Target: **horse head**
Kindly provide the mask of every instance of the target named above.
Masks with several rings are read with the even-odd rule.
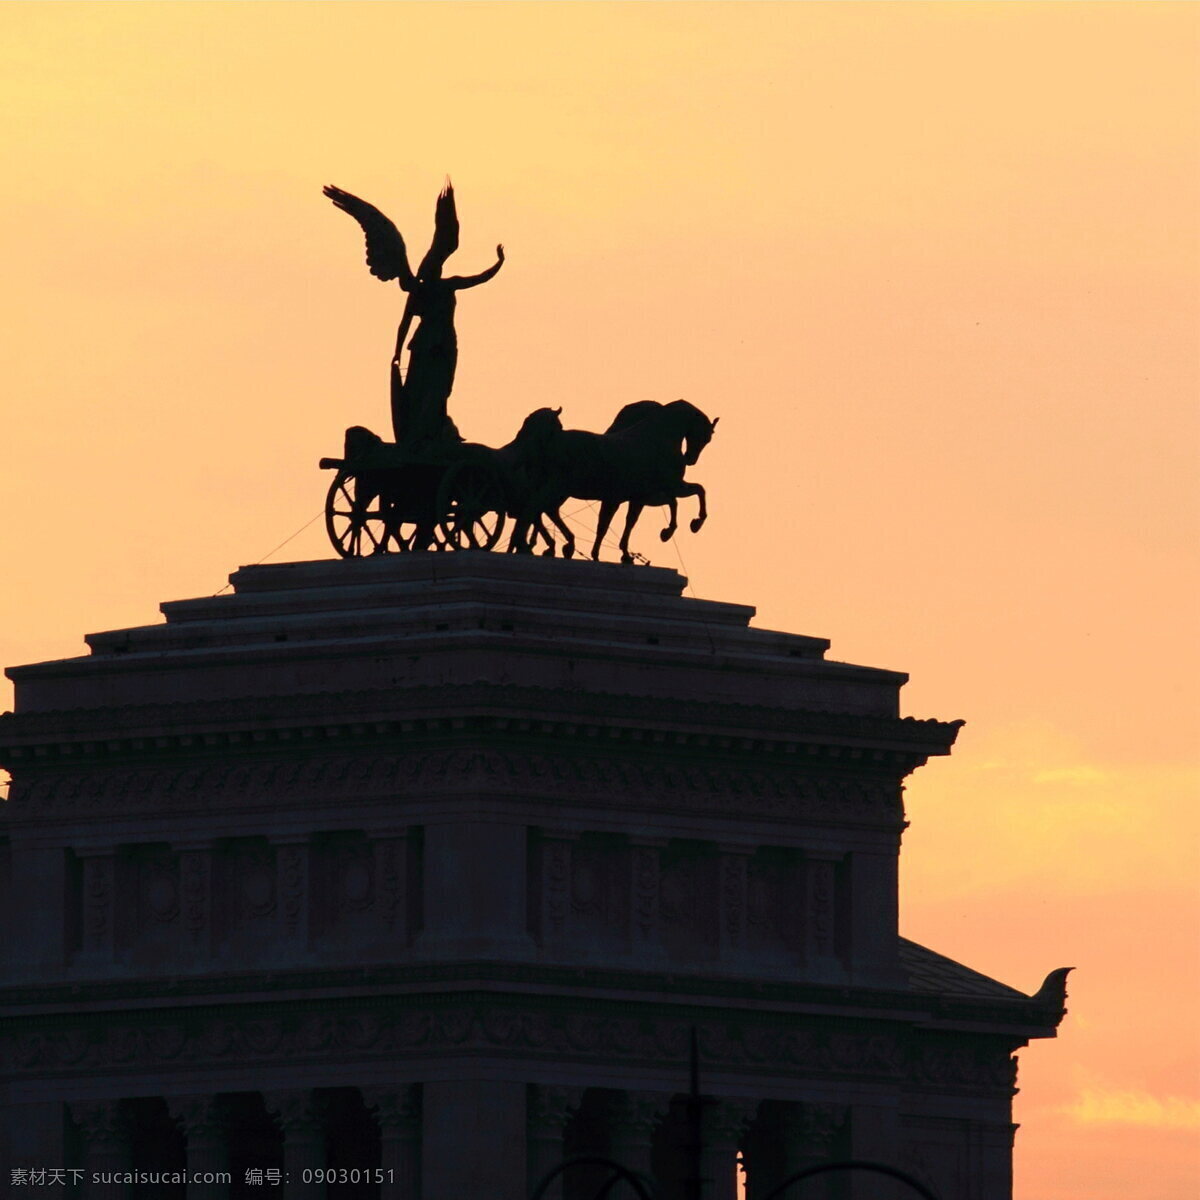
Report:
[[[533,411],[524,420],[515,440],[517,442],[537,441],[543,442],[563,429],[560,417],[562,407],[554,409],[544,407]]]
[[[701,410],[681,398],[665,406],[665,410],[670,413],[685,444],[684,453],[684,463],[689,466],[694,465],[711,439],[719,418],[710,420]]]

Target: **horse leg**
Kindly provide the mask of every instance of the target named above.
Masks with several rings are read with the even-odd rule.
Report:
[[[542,552],[543,556],[553,557],[555,553],[555,544],[553,539],[546,527],[542,518],[544,514],[538,513],[534,518],[532,525],[533,531],[531,535],[529,548],[531,553],[535,543],[535,536],[545,544],[546,549]]]
[[[603,501],[601,505],[596,534],[591,555],[592,561],[599,561],[601,544],[609,528],[619,506],[619,502]]]
[[[677,489],[677,496],[681,498],[687,496],[694,495],[698,497],[699,503],[699,515],[691,521],[689,526],[692,532],[698,532],[707,519],[706,498],[705,490],[701,484],[682,482]]]
[[[547,509],[543,515],[548,516],[553,524],[565,538],[562,553],[564,559],[573,557],[575,550],[575,539],[572,532],[563,521],[560,514],[560,506],[556,506],[552,509]]]
[[[635,560],[629,551],[628,544],[631,533],[645,505],[629,501],[626,523],[619,545],[622,552],[621,563],[630,565]]]
[[[675,534],[677,527],[677,502],[675,497],[671,497],[668,501],[669,511],[669,523],[664,529],[660,531],[660,537],[663,542],[667,541]]]
[[[524,514],[514,513],[514,527],[509,539],[508,553],[521,554],[532,553],[533,522]]]

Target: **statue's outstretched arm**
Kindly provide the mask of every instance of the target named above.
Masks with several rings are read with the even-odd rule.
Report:
[[[450,277],[446,281],[455,291],[476,286],[492,279],[499,271],[505,260],[503,245],[497,245],[497,262],[491,267],[475,276],[459,277]]]

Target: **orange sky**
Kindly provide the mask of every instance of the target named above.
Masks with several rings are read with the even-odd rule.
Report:
[[[215,592],[235,565],[257,561],[320,511],[327,478],[315,468],[351,423],[387,429],[386,371],[400,295],[366,275],[358,232],[319,193],[331,181],[377,202],[422,250],[444,173],[454,175],[464,233],[454,271],[480,271],[503,240],[509,261],[495,281],[462,297],[455,419],[473,441],[506,442],[531,407],[562,403],[568,425],[599,428],[630,400],[687,398],[722,423],[694,474],[711,490],[709,527],[676,540],[697,594],[758,604],[760,624],[833,638],[835,657],[911,671],[907,713],[968,720],[952,760],[930,764],[911,780],[902,894],[904,932],[1029,991],[1056,965],[1077,966],[1061,1038],[1022,1053],[1017,1172],[1020,1200],[1182,1200],[1193,1195],[1200,1162],[1200,905],[1197,901],[1197,433],[1197,6],[1189,4],[136,4],[0,5],[2,358],[5,393],[0,661],[9,664],[79,653],[83,632],[155,620],[158,601]],[[318,521],[275,559],[329,555]],[[647,520],[640,548],[661,565],[679,565]]]

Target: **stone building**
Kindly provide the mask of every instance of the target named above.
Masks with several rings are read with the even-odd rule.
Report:
[[[82,1172],[43,1194],[133,1198],[259,1196],[519,1200],[564,1155],[603,1153],[657,1178],[665,1200],[682,1200],[689,1030],[697,1029],[705,1107],[704,1164],[709,1200],[733,1200],[740,1153],[750,1200],[802,1165],[845,1156],[897,1164],[949,1200],[1001,1200],[1010,1196],[1015,1049],[1053,1034],[1062,1014],[1062,989],[1027,996],[897,935],[897,880],[905,776],[952,745],[958,724],[899,717],[901,674],[828,660],[825,640],[751,628],[751,607],[688,598],[675,571],[481,554],[431,554],[243,568],[228,595],[163,604],[166,623],[90,636],[88,656],[15,668],[16,713],[0,717],[0,759],[13,775],[0,833],[5,949],[0,1150],[6,1174],[38,1168]],[[882,1178],[847,1172],[814,1180],[804,1196],[848,1200],[912,1194]],[[591,1195],[582,1170],[551,1188],[563,1200]],[[231,1181],[145,1182],[186,1169]]]

